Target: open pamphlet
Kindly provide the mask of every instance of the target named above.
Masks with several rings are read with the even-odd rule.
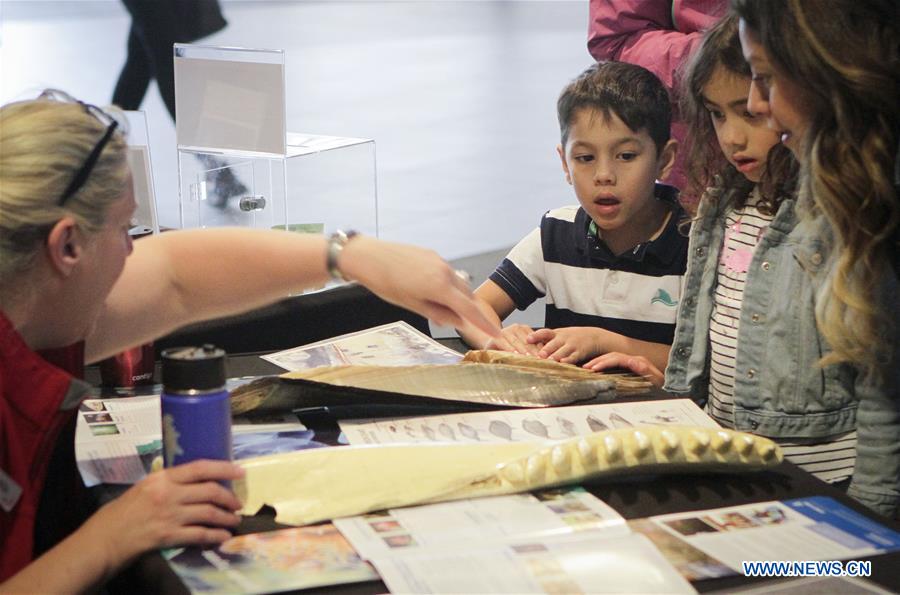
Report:
[[[871,520],[828,497],[817,496],[783,501],[773,501],[708,510],[662,515],[628,522],[631,529],[650,538],[683,575],[691,580],[745,573],[744,563],[775,561],[824,561],[855,560],[900,549],[900,534]]]
[[[578,486],[517,495],[483,498],[387,510],[312,526],[236,537],[213,549],[187,548],[166,551],[168,561],[192,592],[221,593],[257,593],[382,579],[394,593],[693,593],[692,581],[744,573],[744,562],[764,561],[854,560],[900,549],[900,535],[827,497],[812,497],[663,515],[628,521],[603,502]],[[867,592],[883,592],[874,585]]]
[[[455,364],[463,357],[460,353],[441,344],[403,321],[391,323],[278,352],[261,356],[265,360],[290,371],[303,370],[322,366],[363,365],[398,366],[428,364]]]
[[[632,533],[622,517],[607,505],[581,488],[576,487],[509,496],[484,498],[390,510],[385,512],[335,520],[335,524],[353,545],[361,557],[372,563],[393,593],[567,593],[612,592],[694,593],[693,589],[645,537]]]
[[[474,544],[496,544],[572,535],[580,531],[598,530],[611,537],[626,535],[630,532],[623,517],[602,501],[580,487],[571,487],[515,495],[481,498],[393,509],[381,512],[333,520],[335,525],[353,545],[363,558],[368,559],[421,552],[434,548],[441,550],[470,548]]]
[[[162,466],[162,437],[159,395],[105,399],[88,399],[82,402],[77,416],[75,446],[76,461],[85,486],[90,487],[103,483],[116,484],[133,484],[140,480],[156,466]],[[286,414],[275,420],[254,420],[260,423],[252,423],[248,420],[237,420],[232,425],[233,459],[238,460],[258,456],[328,446],[315,440],[315,432],[306,428],[294,415]]]
[[[441,594],[524,593],[568,594],[599,593],[696,593],[693,587],[676,572],[645,537],[634,534],[612,539],[593,533],[583,533],[575,536],[487,548],[476,544],[464,550],[441,551],[435,550],[407,556],[371,560],[392,593]]]
[[[191,547],[166,550],[164,554],[171,567],[192,593],[250,594],[268,593],[375,580],[379,577],[371,566],[361,559],[346,540],[330,523],[320,525],[235,536],[214,548]]]
[[[826,497],[812,497],[663,515],[628,521],[583,488],[575,487],[509,496],[476,499],[396,509],[333,521],[363,559],[370,560],[393,592],[440,593],[497,592],[690,592],[690,581],[745,573],[744,563],[760,561],[822,561],[855,560],[900,549],[900,534]]]
[[[689,398],[621,403],[612,403],[539,409],[517,409],[429,416],[372,420],[343,420],[338,423],[351,445],[454,442],[458,443],[562,440],[596,432],[645,425],[674,425],[719,428],[718,424]]]

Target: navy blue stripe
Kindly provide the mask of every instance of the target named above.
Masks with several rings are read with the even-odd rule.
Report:
[[[627,254],[618,257],[612,256],[607,248],[593,237],[588,235],[587,225],[580,225],[581,220],[588,221],[585,213],[580,209],[575,223],[545,216],[541,226],[541,241],[544,261],[580,268],[614,270],[654,277],[685,274],[687,260],[687,246],[688,238],[681,235],[674,224],[677,214],[673,214],[669,227],[659,239],[659,248],[654,250],[645,249],[642,258],[636,259]]]
[[[686,268],[686,240],[672,262],[662,263],[653,258],[645,258],[642,262],[624,258],[618,258],[608,261],[602,257],[601,249],[594,238],[589,239],[587,250],[581,251],[574,250],[572,238],[578,232],[572,222],[547,218],[542,227],[542,241],[543,257],[545,261],[574,267],[592,269],[603,269],[633,273],[655,277],[671,275],[683,275]]]
[[[545,327],[550,328],[560,328],[576,326],[586,326],[602,328],[614,332],[636,339],[672,345],[674,335],[675,323],[658,323],[605,317],[593,315],[580,314],[567,309],[559,308],[552,304],[547,304],[545,312]]]
[[[490,275],[489,279],[498,285],[513,301],[519,310],[524,310],[535,301],[543,296],[523,273],[509,260],[509,259],[505,258],[494,272]]]

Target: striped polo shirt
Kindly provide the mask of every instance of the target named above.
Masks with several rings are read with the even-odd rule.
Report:
[[[541,225],[517,244],[489,278],[508,294],[518,309],[524,309],[541,297],[546,297],[545,327],[550,328],[589,326],[602,328],[636,339],[669,344],[673,341],[678,301],[681,297],[682,279],[686,269],[688,239],[679,229],[679,224],[687,217],[677,200],[677,189],[657,183],[655,196],[671,206],[672,214],[663,231],[656,239],[639,244],[629,251],[617,256],[590,229],[592,221],[583,208],[575,205],[548,211],[542,218]]]

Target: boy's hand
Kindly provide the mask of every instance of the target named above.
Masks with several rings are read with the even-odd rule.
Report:
[[[502,329],[500,337],[494,338],[487,342],[484,348],[538,356],[543,343],[531,341],[526,340],[535,333],[532,328],[523,324],[513,324]]]
[[[664,383],[664,374],[645,357],[625,354],[616,352],[610,352],[597,357],[586,363],[583,367],[595,371],[600,371],[612,368],[622,368],[627,369],[634,373],[645,378],[658,388],[662,387]]]
[[[569,327],[554,329],[541,329],[530,334],[525,340],[531,344],[544,344],[538,352],[539,357],[566,363],[576,364],[604,352],[603,346],[604,330],[591,327]]]

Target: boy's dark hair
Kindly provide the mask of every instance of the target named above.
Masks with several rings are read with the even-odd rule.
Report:
[[[567,142],[569,130],[579,110],[586,109],[598,111],[608,118],[614,112],[634,133],[645,129],[660,152],[670,138],[671,108],[669,95],[658,77],[645,68],[630,63],[609,61],[593,64],[564,88],[558,100],[557,109],[563,147]]]

